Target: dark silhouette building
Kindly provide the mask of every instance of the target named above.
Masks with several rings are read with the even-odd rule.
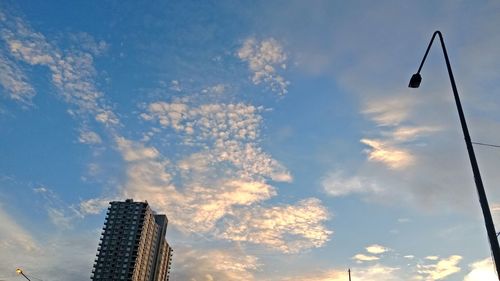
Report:
[[[165,237],[168,221],[167,216],[154,214],[147,202],[134,202],[131,198],[122,202],[116,201],[110,202],[99,246],[92,273],[91,280],[96,281],[116,281],[120,280],[133,281],[168,281],[169,277],[173,251]]]

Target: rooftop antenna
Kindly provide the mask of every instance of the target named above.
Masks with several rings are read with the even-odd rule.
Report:
[[[348,271],[349,281],[351,281],[351,271],[349,267]]]

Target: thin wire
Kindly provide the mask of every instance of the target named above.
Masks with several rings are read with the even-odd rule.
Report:
[[[471,142],[474,144],[485,146],[494,147],[496,148],[500,148],[500,145],[496,145],[484,143],[476,142]]]

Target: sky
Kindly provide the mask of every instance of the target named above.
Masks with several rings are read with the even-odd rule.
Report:
[[[155,211],[169,216],[167,239],[174,250],[171,280],[178,281],[328,281],[347,280],[347,269],[351,268],[353,281],[439,280],[496,281],[486,232],[440,46],[434,45],[421,72],[423,79],[420,89],[407,88],[409,78],[416,71],[433,32],[442,30],[473,141],[500,145],[500,32],[500,4],[496,1],[292,1],[164,1],[65,1],[61,0],[25,1],[3,0],[0,9],[0,280],[21,280],[14,270],[20,266],[27,275],[48,281],[89,280],[108,203],[114,200],[146,200]],[[474,146],[495,223],[500,224],[500,148]]]

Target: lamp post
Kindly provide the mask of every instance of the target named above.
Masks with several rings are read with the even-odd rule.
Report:
[[[17,274],[20,275],[21,275],[28,280],[31,281],[23,272],[20,268],[17,268],[16,271]]]
[[[479,169],[471,140],[464,115],[450,63],[444,41],[441,31],[436,31],[433,35],[417,72],[411,78],[409,85],[410,88],[418,88],[422,79],[420,73],[434,39],[438,35],[440,40],[453,92],[455,100],[466,145],[471,164],[475,182],[484,219],[487,232],[496,270],[499,279],[500,281],[500,249],[494,225],[491,214],[483,184],[481,178]]]

